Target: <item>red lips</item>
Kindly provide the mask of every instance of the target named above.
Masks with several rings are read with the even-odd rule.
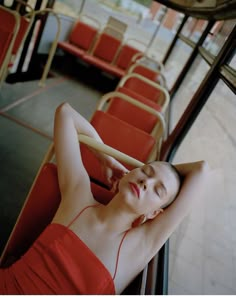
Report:
[[[140,191],[138,187],[135,183],[129,182],[130,185],[132,190],[136,195],[139,199]]]

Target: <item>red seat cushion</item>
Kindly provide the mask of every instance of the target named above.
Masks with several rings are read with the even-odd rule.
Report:
[[[39,175],[35,184],[25,204],[21,214],[9,241],[6,252],[5,257],[12,256],[18,258],[27,251],[29,247],[36,239],[44,229],[51,221],[54,216],[57,209],[61,200],[60,193],[57,176],[57,170],[55,165],[51,164],[45,164],[41,170]]]
[[[86,51],[88,50],[94,41],[95,37],[97,33],[97,29],[87,24],[80,21],[78,21],[73,28],[69,36],[69,42],[81,48]]]
[[[20,23],[20,27],[16,37],[15,43],[14,41],[13,51],[12,51],[14,55],[16,55],[21,45],[24,38],[29,25],[29,21],[27,20],[23,17],[21,17]]]
[[[104,61],[99,58],[96,57],[89,54],[85,54],[83,57],[83,59],[84,61],[93,65],[103,70],[104,71],[109,73],[118,77],[122,77],[125,73],[124,70],[121,69],[116,66]]]
[[[99,58],[107,62],[112,62],[120,46],[121,42],[121,41],[117,39],[112,36],[105,33],[102,33],[99,37],[98,41],[95,46],[93,53],[94,56]]]
[[[128,79],[123,86],[124,87],[134,91],[135,92],[157,103],[160,97],[161,93],[162,92],[155,87],[135,77],[132,77]]]
[[[128,123],[148,133],[151,133],[154,127],[158,120],[156,116],[151,114],[148,112],[141,109],[126,101],[125,101],[118,97],[112,98],[112,100],[108,108],[107,112]],[[122,87],[117,90],[131,97],[153,108],[158,111],[160,111],[160,107],[152,101],[142,97],[137,94],[133,97],[129,89],[123,88]]]
[[[136,53],[140,52],[140,51],[136,49],[129,45],[124,45],[121,49],[117,59],[116,64],[118,67],[123,69],[126,70],[129,66],[131,62],[132,58]]]
[[[92,118],[91,123],[95,128],[101,137],[104,143],[141,161],[144,162],[147,160],[151,152],[155,145],[155,140],[152,136],[113,116],[107,113],[100,111],[96,111]],[[105,183],[98,160],[96,158],[84,145],[81,145],[81,152],[83,160],[84,165],[90,176],[95,179],[103,183]],[[129,168],[131,167],[125,165]]]
[[[69,43],[70,42],[66,42],[60,41],[62,42],[58,42],[58,45],[56,45],[65,51],[77,57],[81,57],[83,56],[85,52],[84,50],[79,48],[79,47]]]
[[[10,45],[10,44],[12,37],[12,32],[4,31],[3,28],[0,28],[0,67],[1,67],[6,56],[7,51]]]
[[[155,82],[159,81],[158,80],[158,74],[154,71],[142,65],[137,65],[132,72],[135,73],[137,73]]]
[[[56,164],[46,163],[42,168],[37,178],[18,218],[17,222],[8,242],[6,248],[2,262],[1,267],[9,266],[13,262],[17,260],[20,256],[24,254],[49,223],[51,222],[59,206],[61,199],[58,181]],[[102,187],[91,182],[91,189],[95,199],[102,204],[107,204],[112,198],[114,194]]]

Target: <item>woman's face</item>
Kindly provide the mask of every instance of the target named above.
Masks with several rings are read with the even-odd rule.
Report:
[[[152,162],[154,163],[147,164],[140,168],[137,168],[131,171],[125,176],[120,180],[119,187],[119,192],[125,200],[126,203],[133,212],[139,215],[143,214],[147,214],[151,212],[159,210],[163,206],[178,192],[179,183],[176,177],[171,168],[167,163],[161,162]]]

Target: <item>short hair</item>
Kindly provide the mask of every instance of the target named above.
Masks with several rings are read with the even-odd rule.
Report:
[[[177,180],[179,187],[178,185],[178,189],[175,195],[172,196],[167,203],[166,203],[160,208],[165,209],[173,203],[173,202],[177,197],[180,191],[182,185],[183,179],[182,175],[180,173],[174,165],[170,163],[166,162],[164,163],[167,165],[168,165],[174,175]]]

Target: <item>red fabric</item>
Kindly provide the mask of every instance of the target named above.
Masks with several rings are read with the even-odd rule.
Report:
[[[97,33],[97,29],[96,29],[91,26],[80,21],[78,21],[73,28],[70,34],[69,38],[69,42],[81,48],[86,51],[90,48],[92,44]]]
[[[24,38],[29,25],[29,21],[27,20],[23,17],[21,17],[20,23],[20,27],[18,32],[16,38],[13,48],[12,53],[16,55],[19,49]]]
[[[93,54],[94,56],[99,58],[103,60],[108,62],[112,62],[118,50],[121,43],[121,41],[105,33],[102,33],[99,37],[97,44],[96,43],[95,48]]]
[[[95,128],[101,137],[104,143],[141,161],[144,162],[147,160],[151,152],[155,145],[155,140],[152,136],[141,130],[107,113],[100,111],[96,111],[93,116],[90,122]],[[101,169],[100,163],[91,151],[85,145],[81,144],[81,152],[83,163],[90,177],[102,183],[107,183],[103,177]],[[129,169],[133,168],[126,164],[124,165]]]
[[[154,127],[158,120],[156,116],[135,106],[132,104],[122,99],[118,96],[113,98],[108,108],[107,112],[128,123],[148,133],[151,133]],[[127,89],[123,87],[116,90],[127,95],[146,105],[153,108],[158,111],[160,111],[160,107],[156,104],[150,100],[144,98],[137,93],[133,96],[132,90]]]
[[[158,80],[158,75],[155,71],[148,68],[142,65],[139,65],[134,68],[133,73],[137,73],[155,82],[159,81]]]
[[[70,43],[65,41],[64,42],[60,41],[62,42],[58,42],[57,46],[64,50],[65,51],[69,52],[69,53],[78,57],[82,57],[83,56],[85,52],[84,50],[79,48],[78,46],[71,44]]]
[[[32,244],[38,237],[45,228],[52,220],[59,205],[61,200],[60,193],[57,176],[57,169],[55,165],[50,163],[46,163],[43,167],[31,192],[24,206],[14,229],[10,237],[4,256],[4,261],[9,262],[8,258],[12,256],[17,259],[21,257],[29,248]]]
[[[4,31],[4,29],[0,28],[0,67],[1,67],[3,63],[5,58],[6,58],[6,54],[8,49],[9,48],[12,37],[12,33],[7,31]]]
[[[125,82],[123,87],[127,88],[141,95],[146,98],[151,100],[157,103],[160,97],[161,91],[155,87],[145,82],[140,80],[141,79],[134,77],[130,77],[132,78],[127,79],[127,81]]]
[[[108,62],[101,60],[101,58],[98,58],[89,54],[85,54],[83,57],[83,60],[88,63],[92,64],[97,67],[107,72],[116,76],[121,77],[125,74],[124,70],[121,69],[116,66],[111,64]]]
[[[69,229],[62,225],[53,223],[48,226],[25,255],[18,261],[9,268],[5,269],[0,269],[0,294],[35,294],[58,294],[62,295],[69,294],[83,294],[98,295],[115,294],[115,289],[113,280],[111,275],[107,269],[88,247]]]
[[[14,15],[10,12],[5,10],[3,8],[2,9],[0,4],[0,6],[0,18],[1,22],[0,23],[0,27],[4,29],[4,31],[12,32],[13,33],[14,28],[16,24],[16,19]]]
[[[121,50],[117,59],[116,64],[119,67],[125,70],[128,68],[131,62],[132,58],[136,53],[140,52],[140,51],[136,49],[129,45],[124,45]]]

